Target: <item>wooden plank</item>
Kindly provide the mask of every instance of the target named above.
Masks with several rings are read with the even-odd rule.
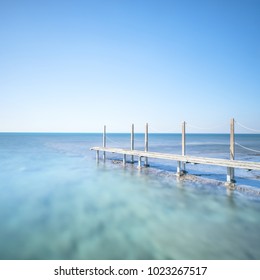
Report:
[[[121,154],[131,155],[139,157],[147,157],[161,159],[178,161],[188,163],[190,163],[221,166],[253,170],[260,170],[260,162],[251,162],[234,160],[215,158],[198,157],[183,155],[170,154],[166,153],[152,152],[148,152],[137,150],[130,150],[118,148],[96,147],[92,147],[91,150],[107,152]]]

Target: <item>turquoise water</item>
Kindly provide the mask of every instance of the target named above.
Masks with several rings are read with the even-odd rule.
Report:
[[[201,166],[187,166],[189,173],[198,175],[198,181],[177,181],[174,175],[176,163],[164,161],[150,160],[151,168],[138,170],[136,165],[128,165],[124,169],[121,164],[114,164],[110,159],[121,159],[116,155],[108,155],[109,159],[105,164],[101,161],[97,166],[94,152],[89,151],[90,147],[102,144],[102,134],[1,134],[0,135],[0,259],[260,259],[260,198],[243,192],[229,192],[222,186],[215,184],[210,180],[225,180],[225,168]],[[187,135],[187,154],[228,158],[228,135]],[[150,135],[150,150],[165,152],[180,153],[180,135],[161,135]],[[259,172],[255,171],[249,172],[236,170],[237,182],[259,190]],[[236,139],[240,143],[255,150],[260,150],[260,135],[238,135]],[[108,138],[108,146],[128,147],[129,143],[129,134],[110,134]],[[259,161],[259,153],[238,148],[236,157],[240,159]],[[136,135],[136,148],[143,149],[143,135]]]

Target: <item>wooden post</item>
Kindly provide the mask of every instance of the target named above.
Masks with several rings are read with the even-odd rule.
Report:
[[[132,124],[131,135],[131,150],[134,150],[134,124]],[[134,163],[134,157],[132,154],[131,159],[131,163]]]
[[[145,152],[148,152],[148,123],[146,123],[145,136]],[[148,157],[145,157],[145,165],[143,166],[148,167],[149,167],[148,161]]]
[[[233,117],[230,121],[230,160],[234,160],[235,158],[235,132],[234,119]],[[234,175],[234,168],[232,167],[228,167],[227,170],[227,185],[233,187],[232,184],[233,186],[235,182]]]
[[[181,162],[179,161],[177,161],[177,175],[176,173],[177,177],[180,177],[182,175],[181,168]]]
[[[185,120],[182,124],[182,155],[183,157],[186,153],[186,124]],[[183,161],[182,166],[182,172],[186,173],[185,172],[185,164]]]
[[[123,164],[125,167],[126,163],[126,154],[123,154]]]
[[[104,125],[103,132],[103,147],[106,147],[106,125]],[[106,158],[106,153],[104,150],[103,155],[103,159],[105,162]]]
[[[233,160],[235,159],[235,131],[234,118],[232,118],[230,124],[230,159]],[[234,168],[231,168],[231,179],[234,183],[235,182],[234,177]]]
[[[227,167],[227,183],[230,184],[232,183],[232,170],[231,172],[232,168],[233,167]]]
[[[96,153],[96,162],[99,163],[99,150],[97,150]]]
[[[138,162],[138,168],[141,169],[141,163],[142,157],[139,157]]]
[[[232,118],[230,122],[230,159],[233,160],[235,159],[235,145],[234,130],[234,118]]]

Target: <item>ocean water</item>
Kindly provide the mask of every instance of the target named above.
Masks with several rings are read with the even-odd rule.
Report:
[[[197,175],[191,180],[179,180],[175,177],[176,163],[168,161],[150,160],[150,168],[137,169],[137,164],[122,167],[120,155],[108,154],[106,162],[96,163],[95,154],[89,147],[102,145],[102,134],[58,134],[0,133],[0,259],[260,259],[260,196],[256,194],[260,189],[260,171],[235,170],[237,184],[246,187],[249,191],[229,191],[218,182],[225,182],[226,168],[197,165],[187,165],[188,174]],[[229,158],[229,136],[218,134],[189,134],[187,138],[187,154],[223,158]],[[236,141],[251,150],[236,146],[236,159],[260,162],[260,135],[236,135]],[[150,134],[149,139],[149,150],[181,154],[181,136],[177,134]],[[116,147],[129,147],[130,139],[129,134],[108,134],[107,146]],[[135,149],[144,149],[143,134],[136,134]]]

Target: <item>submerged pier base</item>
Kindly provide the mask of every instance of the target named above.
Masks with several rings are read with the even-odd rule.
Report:
[[[99,150],[96,150],[96,162],[99,163]]]
[[[142,157],[139,157],[138,160],[138,168],[141,169],[142,165]]]
[[[227,167],[227,180],[225,184],[225,186],[229,188],[230,189],[234,189],[235,187],[236,180],[234,178],[234,168],[230,167]]]
[[[141,169],[143,167],[150,167],[150,164],[147,163],[148,159],[147,161],[147,157],[143,157],[145,158],[143,166],[142,164],[142,160],[143,156],[142,156],[138,158],[138,168]]]
[[[185,169],[185,163],[180,161],[177,161],[177,169],[176,176],[179,177],[183,176],[188,173],[187,172]]]

